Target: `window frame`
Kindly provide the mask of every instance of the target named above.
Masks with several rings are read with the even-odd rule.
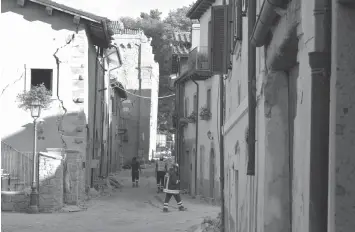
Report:
[[[41,59],[41,60],[37,62],[33,62],[28,64],[25,64],[25,91],[29,91],[31,89],[32,75],[31,73],[32,69],[51,69],[52,71],[52,99],[56,98],[57,94],[57,78],[58,80],[57,74],[57,70],[56,63],[54,62],[47,62],[43,59]]]

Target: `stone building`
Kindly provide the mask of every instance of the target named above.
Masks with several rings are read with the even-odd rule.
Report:
[[[253,0],[245,1],[199,0],[190,9],[188,16],[193,19],[200,19],[201,32],[205,24],[203,19],[212,20],[212,46],[211,55],[212,71],[219,74],[223,81],[224,103],[222,136],[224,161],[221,176],[224,180],[224,203],[223,207],[225,231],[258,231],[262,232],[275,231],[311,232],[318,231],[352,231],[354,227],[353,199],[355,195],[352,172],[355,160],[353,155],[354,147],[354,90],[353,66],[354,46],[354,1],[309,0]],[[217,56],[223,61],[223,70],[216,70],[215,65]]]
[[[204,197],[213,200],[218,200],[220,195],[218,174],[219,172],[219,152],[218,129],[217,125],[218,121],[218,101],[219,97],[218,93],[218,76],[211,73],[209,52],[211,40],[208,33],[208,19],[200,18],[200,24],[193,24],[191,31],[191,41],[189,53],[184,56],[178,53],[179,58],[177,60],[179,67],[177,78],[174,81],[176,92],[176,122],[177,132],[176,136],[178,160],[182,174],[181,181],[183,188],[188,190],[191,195]],[[174,49],[179,52],[180,49]]]
[[[50,1],[34,0],[1,0],[1,17],[3,30],[9,32],[2,35],[1,49],[6,56],[2,56],[1,65],[1,113],[1,140],[20,153],[33,152],[33,130],[31,114],[17,107],[16,96],[23,91],[27,91],[34,85],[42,83],[52,92],[52,101],[50,109],[42,111],[41,116],[42,121],[41,134],[38,144],[38,151],[46,153],[56,153],[50,157],[57,157],[58,152],[63,158],[62,162],[64,173],[62,177],[66,182],[64,193],[64,199],[65,203],[75,204],[83,198],[85,188],[92,186],[92,180],[103,173],[107,173],[104,168],[110,160],[108,145],[110,128],[116,128],[108,113],[111,108],[109,96],[126,97],[110,87],[109,76],[105,70],[122,65],[118,49],[114,49],[111,45],[112,28],[115,24],[111,23],[105,18]],[[42,172],[39,176],[46,176]]]
[[[127,91],[127,99],[122,102],[122,118],[128,131],[124,136],[122,147],[124,156],[122,161],[125,163],[131,162],[131,159],[135,156],[139,156],[143,161],[151,160],[156,149],[157,124],[158,106],[159,74],[159,65],[154,60],[154,55],[150,44],[150,40],[139,30],[124,29],[115,33],[113,42],[120,50],[123,64],[121,68],[117,70],[117,75]]]

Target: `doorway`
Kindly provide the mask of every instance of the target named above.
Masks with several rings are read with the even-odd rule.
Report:
[[[204,171],[204,157],[205,149],[203,145],[201,145],[200,148],[200,167],[199,184],[200,184],[199,193],[201,195],[203,195],[203,187]]]
[[[215,149],[211,148],[210,153],[210,174],[209,178],[210,186],[210,197],[213,198],[214,198],[215,180],[214,181],[215,173],[215,155],[214,150]]]

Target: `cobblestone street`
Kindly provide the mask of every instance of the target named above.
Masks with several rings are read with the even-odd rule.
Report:
[[[120,232],[139,232],[144,231],[151,232],[186,231],[192,230],[193,226],[201,223],[203,218],[207,216],[216,217],[219,211],[219,207],[206,204],[192,199],[186,195],[182,195],[185,206],[189,209],[185,212],[179,212],[176,207],[176,203],[173,198],[170,203],[169,213],[162,213],[162,202],[164,194],[156,195],[155,180],[152,170],[146,169],[141,178],[140,188],[132,188],[130,181],[130,171],[125,171],[120,174],[120,179],[123,180],[124,186],[121,193],[118,189],[109,196],[104,196],[90,201],[88,209],[81,212],[63,213],[41,214],[34,215],[14,213],[2,213],[2,228],[4,232],[87,232],[91,231]]]

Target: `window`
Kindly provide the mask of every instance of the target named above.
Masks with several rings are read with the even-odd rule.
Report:
[[[31,69],[31,86],[37,86],[41,84],[45,84],[43,85],[50,91],[54,90],[53,89],[53,70],[51,69]]]
[[[229,20],[228,19],[228,6],[221,5],[223,6],[213,6],[211,13],[211,27],[212,31],[209,35],[211,40],[211,47],[212,52],[211,59],[211,63],[212,72],[220,74],[226,74],[228,70],[230,63],[230,38],[231,40],[230,31],[228,25]]]
[[[187,98],[185,98],[184,111],[184,116],[187,117],[188,117],[188,113],[190,112],[188,112],[189,106],[189,99]]]
[[[194,106],[193,111],[196,112],[197,112],[197,106],[198,108],[197,103],[197,96],[195,93],[193,100],[194,98]]]
[[[208,89],[207,92],[207,100],[206,104],[207,110],[208,108],[211,112],[211,89]]]

